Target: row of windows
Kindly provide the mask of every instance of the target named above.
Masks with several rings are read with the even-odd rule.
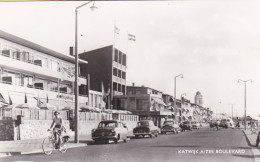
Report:
[[[119,84],[115,82],[113,82],[113,91],[123,92],[121,93],[125,94],[126,86],[121,84]]]
[[[63,69],[67,69],[67,71],[72,72],[74,72],[74,65],[70,65],[65,63],[62,63],[57,59],[45,57],[41,55],[34,54],[30,52],[19,49],[11,46],[5,45],[0,44],[0,54],[7,57],[25,62],[36,65],[44,67],[50,69],[54,71],[62,71]]]
[[[126,79],[126,72],[120,70],[116,68],[113,68],[113,75],[123,79]]]
[[[113,50],[115,50],[114,53],[114,61],[115,61],[125,66],[126,66],[126,55],[120,51],[116,49]]]
[[[19,73],[7,70],[1,70],[0,68],[0,78],[2,83],[10,84],[18,86],[24,86],[26,87],[53,91],[67,93],[71,93],[73,92],[73,88],[71,83],[65,83],[57,81],[43,79],[36,76],[29,75],[21,73]]]

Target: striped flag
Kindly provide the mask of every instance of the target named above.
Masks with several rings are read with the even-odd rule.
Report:
[[[128,35],[128,40],[136,41],[135,35],[129,34]]]
[[[120,29],[115,26],[114,27],[114,32],[117,34],[119,34]]]

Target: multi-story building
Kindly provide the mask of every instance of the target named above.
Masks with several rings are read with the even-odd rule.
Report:
[[[24,104],[25,92],[29,103],[36,106],[38,101],[35,98],[45,101],[48,97],[49,102],[60,108],[69,107],[73,107],[74,103],[74,57],[57,52],[21,38],[2,31],[0,31],[0,92],[7,101],[9,96],[14,104]],[[88,100],[87,93],[88,93],[87,86],[87,79],[79,76],[79,103],[85,106]],[[88,61],[79,60],[79,65],[86,65]],[[93,99],[90,100],[94,103]]]
[[[113,96],[126,94],[126,66],[127,68],[126,61],[127,63],[126,58],[127,60],[126,54],[110,45],[105,47],[86,52],[79,55],[80,58],[89,62],[88,63],[81,66],[81,71],[84,76],[90,75],[90,89],[93,90],[101,92],[102,90],[102,83],[104,88],[105,93],[111,92],[110,93],[109,97],[108,95],[107,104],[107,108],[113,108],[112,102],[113,100]]]
[[[143,86],[139,87],[132,85],[134,86],[127,86],[127,91],[126,95],[115,96],[114,98],[115,108],[116,108],[120,110],[127,110],[132,112],[133,114],[138,115],[141,120],[144,119],[152,119],[156,125],[160,127],[162,123],[166,118],[170,117],[175,113],[171,110],[167,109],[167,107],[163,100],[162,95],[163,93],[157,90],[147,87]]]

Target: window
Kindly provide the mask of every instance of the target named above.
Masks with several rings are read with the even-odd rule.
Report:
[[[21,78],[19,73],[12,72],[4,70],[4,72],[2,76],[2,80],[4,83],[16,85],[21,85]]]
[[[121,75],[122,71],[120,70],[118,70],[118,77],[121,78]]]
[[[124,72],[122,72],[122,78],[125,79],[126,79],[126,73]]]
[[[118,50],[116,49],[114,49],[114,61],[118,62]]]
[[[113,74],[114,76],[118,76],[117,72],[118,72],[116,68],[113,68]]]
[[[113,91],[117,91],[117,83],[113,82]]]
[[[118,62],[121,63],[122,63],[122,52],[119,52],[119,58]]]
[[[33,88],[33,76],[25,75],[24,74],[22,79],[23,85],[27,86],[25,87]]]
[[[123,64],[125,67],[126,65],[126,55],[123,55],[122,65]]]
[[[58,90],[58,82],[50,81],[49,84],[50,90],[53,91],[57,92]]]

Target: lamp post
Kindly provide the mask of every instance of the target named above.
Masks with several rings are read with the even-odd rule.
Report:
[[[177,113],[176,100],[176,79],[179,77],[183,78],[183,74],[178,74],[180,75],[175,76],[174,85],[174,104],[175,114],[175,118],[177,118]]]
[[[244,82],[244,89],[245,87],[244,92],[244,107],[245,105],[244,114],[245,112],[244,117],[244,128],[246,131],[246,83],[249,81],[251,81],[252,84],[252,79],[246,80],[246,81],[239,79],[238,80],[238,84],[240,80],[241,81]]]
[[[92,2],[93,1],[89,1],[79,6],[75,9],[75,143],[79,143],[79,132],[78,134],[79,127],[78,122],[79,124],[79,118],[78,97],[79,90],[78,87],[78,67],[79,69],[78,62],[78,50],[77,52],[78,46],[78,14],[78,9],[79,9],[84,6]],[[97,9],[96,8],[93,2],[93,6],[89,7],[93,10]]]

